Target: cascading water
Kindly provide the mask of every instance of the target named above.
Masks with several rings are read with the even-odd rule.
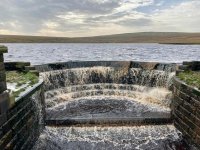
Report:
[[[56,120],[70,118],[70,117],[77,118],[89,118],[93,117],[107,118],[111,118],[144,117],[151,116],[150,114],[155,117],[156,111],[158,116],[160,113],[164,116],[169,116],[170,111],[169,107],[171,95],[171,92],[167,90],[170,78],[174,73],[156,70],[144,70],[140,68],[125,68],[103,67],[98,67],[76,68],[61,70],[52,71],[41,73],[41,75],[45,82],[45,87],[46,93],[45,93],[47,109],[47,120],[52,119]]]
[[[127,124],[127,126],[120,126],[129,123],[136,123],[141,124],[146,122],[151,124],[170,123],[170,106],[172,95],[170,90],[171,84],[171,80],[175,72],[160,70],[151,70],[139,68],[123,67],[93,66],[95,67],[86,67],[47,71],[40,74],[44,81],[46,105],[47,124],[52,125],[60,125],[58,124],[67,125],[72,124],[72,127],[47,127],[41,135],[34,149],[105,149],[176,149],[177,147],[181,147],[181,134],[171,125],[161,125],[129,126],[132,124]],[[94,123],[101,126],[91,126],[90,123]]]

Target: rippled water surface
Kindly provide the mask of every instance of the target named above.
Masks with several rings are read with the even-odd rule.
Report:
[[[200,45],[175,45],[153,44],[57,44],[53,44],[55,43],[49,44],[25,44],[3,44],[9,47],[9,52],[5,56],[5,61],[29,61],[33,64],[41,64],[54,62],[79,61],[87,61],[92,60],[90,61],[107,60],[125,60],[146,61],[169,62],[174,62],[178,63],[183,61],[200,60]]]

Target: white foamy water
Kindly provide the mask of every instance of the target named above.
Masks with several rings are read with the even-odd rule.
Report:
[[[25,43],[17,44],[10,44],[6,43],[5,45],[9,47],[9,52],[5,56],[5,61],[29,61],[33,64],[42,64],[55,62],[78,61],[90,61],[111,60],[116,61],[123,60],[146,61],[167,62],[171,62],[180,63],[184,61],[200,60],[200,45],[178,45],[156,44],[114,44],[110,43],[102,44],[59,44],[61,43],[55,44],[56,43],[48,44],[23,44]]]
[[[180,131],[176,130],[174,126],[170,125],[162,125],[158,126],[134,126],[136,127],[131,126],[101,127],[62,127],[58,128],[52,127],[47,127],[41,135],[37,143],[34,148],[34,150],[68,150],[66,149],[73,150],[115,150],[134,150],[132,149],[139,150],[174,150],[182,148],[181,143],[182,138]]]

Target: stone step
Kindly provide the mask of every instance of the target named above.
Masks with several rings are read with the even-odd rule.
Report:
[[[167,124],[172,123],[172,120],[169,114],[167,113],[163,113],[162,116],[140,117],[127,117],[117,118],[113,117],[103,118],[82,118],[74,118],[56,119],[47,119],[46,121],[46,125],[49,126],[63,126],[80,125],[156,125]]]

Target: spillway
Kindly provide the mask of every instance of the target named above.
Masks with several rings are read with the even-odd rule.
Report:
[[[171,125],[171,111],[170,106],[172,98],[172,93],[170,89],[172,85],[172,79],[175,74],[175,65],[170,64],[148,63],[122,62],[67,62],[69,63],[52,64],[35,67],[41,71],[40,76],[44,81],[45,98],[46,106],[46,121],[47,127],[41,135],[34,149],[123,149],[175,149],[182,146],[182,137],[180,132]]]

